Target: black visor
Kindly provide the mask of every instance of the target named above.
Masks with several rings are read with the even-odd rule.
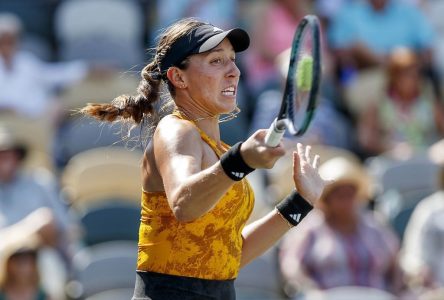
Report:
[[[222,42],[224,38],[228,38],[235,52],[240,52],[245,50],[248,48],[250,41],[248,34],[243,29],[237,28],[226,31],[224,31],[210,24],[204,24],[191,31],[189,34],[181,37],[176,41],[172,45],[161,61],[159,67],[162,74],[167,71],[169,67],[177,65],[190,55],[206,52],[214,48]]]

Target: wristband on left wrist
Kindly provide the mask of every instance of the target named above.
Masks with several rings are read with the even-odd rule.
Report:
[[[293,226],[298,225],[302,220],[314,207],[298,193],[294,191],[291,193],[276,206],[277,211],[282,217],[286,219],[287,222]]]

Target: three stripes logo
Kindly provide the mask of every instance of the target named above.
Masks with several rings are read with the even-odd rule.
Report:
[[[290,214],[290,217],[298,223],[300,222],[301,215],[300,213],[298,214]]]
[[[231,172],[231,174],[237,178],[242,179],[244,177],[245,173],[241,172]]]

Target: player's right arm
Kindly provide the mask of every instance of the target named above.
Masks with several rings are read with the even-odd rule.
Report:
[[[205,158],[207,162],[209,157],[205,157],[205,146],[196,128],[190,122],[166,117],[160,123],[153,137],[155,162],[161,176],[169,204],[176,218],[184,222],[195,220],[213,208],[220,199],[234,182],[225,173],[217,157],[213,157],[214,162],[208,167],[202,167]],[[276,160],[285,153],[283,148],[274,149],[265,146],[264,141],[265,130],[257,132],[241,145],[241,154],[247,164],[254,168],[267,168],[273,166]]]

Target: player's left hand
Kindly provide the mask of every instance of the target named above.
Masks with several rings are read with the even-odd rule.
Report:
[[[300,142],[297,145],[297,150],[293,152],[293,178],[296,189],[300,195],[314,206],[323,193],[324,188],[328,183],[327,181],[321,178],[318,171],[319,155],[315,155],[313,159],[311,156],[311,146],[303,146]]]

